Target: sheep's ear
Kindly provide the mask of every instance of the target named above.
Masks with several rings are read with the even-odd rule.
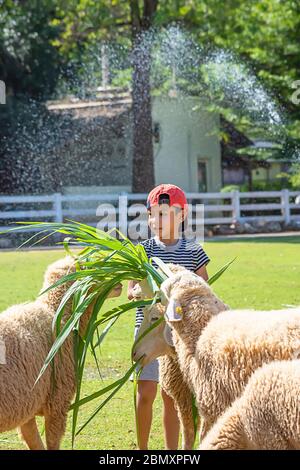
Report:
[[[170,296],[169,296],[170,278],[169,278],[163,282],[160,287],[159,293],[160,297],[161,301],[160,299],[162,305],[167,306],[169,302]]]
[[[167,296],[165,291],[161,289],[159,292],[160,297],[160,301],[162,305],[167,306],[169,302],[169,300]]]
[[[170,277],[166,279],[166,280],[162,282],[159,292],[161,297],[161,303],[165,306],[167,306],[171,297],[171,291],[173,290],[174,284],[177,280],[178,276],[178,274],[177,274]]]
[[[183,311],[181,306],[177,300],[173,298],[172,297],[169,301],[165,314],[165,316],[166,320],[170,322],[181,321],[182,319]]]
[[[181,284],[185,279],[187,275],[185,272],[180,271],[163,281],[160,287],[161,303],[166,306],[167,306],[176,285]],[[194,275],[199,279],[200,279],[199,276]]]

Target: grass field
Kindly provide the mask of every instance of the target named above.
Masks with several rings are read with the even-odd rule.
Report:
[[[216,293],[233,308],[248,307],[259,309],[281,308],[285,304],[293,305],[300,304],[300,238],[291,237],[289,238],[279,238],[218,242],[207,242],[204,247],[211,259],[208,269],[210,275],[228,261],[237,255],[237,260],[214,286]],[[136,447],[134,419],[132,383],[128,383],[115,398],[77,438],[75,448],[80,449],[132,449]],[[34,299],[41,286],[43,272],[48,264],[62,256],[62,251],[28,251],[24,252],[0,252],[0,312],[12,304]],[[132,343],[134,319],[134,311],[125,314],[116,324],[112,333],[107,336],[103,348],[101,363],[103,382],[100,381],[92,361],[89,356],[84,383],[84,393],[90,393],[114,381],[124,373],[130,365],[130,350]],[[158,394],[155,404],[153,426],[151,436],[150,449],[163,449],[163,435],[161,421],[161,400]],[[23,444],[19,441],[16,431],[0,434],[0,449],[23,449]],[[97,403],[93,402],[81,410],[79,422],[84,422],[94,409]],[[62,447],[67,449],[71,447],[70,421],[64,438]],[[118,300],[113,299],[106,304],[115,304]],[[126,287],[122,295],[125,302]]]

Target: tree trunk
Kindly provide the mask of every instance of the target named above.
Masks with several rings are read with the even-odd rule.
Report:
[[[152,24],[153,18],[157,8],[158,0],[144,0],[144,7],[142,16],[141,17],[138,0],[130,0],[131,13],[132,35],[132,63],[133,67],[132,84],[132,102],[133,124],[133,165],[132,188],[133,192],[146,192],[152,189],[155,184],[152,127],[152,111],[150,79],[151,65],[151,42],[146,36]]]

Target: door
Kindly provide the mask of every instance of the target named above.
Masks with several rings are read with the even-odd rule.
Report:
[[[201,192],[207,192],[207,161],[203,160],[198,160],[198,191]]]

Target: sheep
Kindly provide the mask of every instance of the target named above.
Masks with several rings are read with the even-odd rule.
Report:
[[[161,356],[159,351],[160,343],[156,342],[155,356],[154,359],[158,356],[159,360],[159,381],[162,389],[173,399],[179,418],[182,437],[182,449],[190,451],[193,447],[195,436],[194,422],[192,405],[193,395],[187,384],[184,380],[179,366],[175,348],[170,344],[166,344],[163,334],[165,326],[163,322],[145,337],[143,341],[147,341],[150,337],[150,344],[153,334],[157,338],[162,338],[161,345],[162,347]],[[159,303],[150,307],[144,307],[144,318],[139,331],[138,337],[158,319],[164,315],[166,307]],[[139,299],[153,296],[146,281],[142,281],[136,288],[135,297]],[[173,274],[181,271],[186,272],[185,268],[168,262],[167,266]],[[152,362],[150,357],[148,362]]]
[[[50,365],[35,385],[36,380],[54,340],[52,329],[52,321],[63,296],[71,283],[65,283],[39,296],[35,301],[12,306],[0,314],[0,338],[2,345],[2,360],[0,360],[0,433],[18,428],[29,449],[34,450],[43,450],[44,446],[37,427],[35,417],[39,415],[43,416],[45,421],[45,431],[47,450],[59,449],[60,443],[65,430],[67,414],[75,392],[75,373],[73,351],[73,339],[70,335],[62,346],[61,351],[54,359],[54,376]],[[73,257],[68,256],[51,264],[46,271],[44,278],[43,291],[64,275],[75,270]],[[91,305],[81,318],[80,328],[83,332],[93,310]],[[112,291],[110,296],[120,295],[120,284]],[[71,312],[71,303],[66,308],[63,323]]]
[[[217,421],[200,446],[200,450],[291,450],[300,449],[300,360],[273,362],[258,369],[250,378],[242,394],[225,412]]]
[[[134,351],[134,358],[143,356],[142,365],[157,357],[156,344],[160,343],[159,354],[167,354],[168,348],[167,340],[163,349],[162,338],[168,335],[168,331],[171,327],[172,339],[177,353],[179,365],[185,381],[195,396],[199,414],[204,420],[203,437],[216,420],[235,399],[240,395],[252,373],[263,364],[276,360],[290,360],[299,352],[300,340],[300,307],[276,311],[233,310],[229,311],[227,306],[214,294],[210,286],[198,276],[188,272],[178,273],[163,282],[161,289],[164,298],[163,303],[168,305],[165,315],[167,324],[160,334],[150,334],[140,341]]]
[[[182,448],[185,450],[192,450],[195,437],[192,403],[192,393],[184,380],[179,366],[174,346],[168,345],[166,352],[165,345],[165,341],[163,337],[164,324],[162,323],[152,330],[158,338],[162,338],[161,342],[156,342],[156,352],[159,353],[160,343],[163,348],[161,352],[163,355],[159,356],[159,382],[164,392],[172,398],[179,418],[182,436]],[[142,335],[145,330],[154,322],[164,315],[165,307],[158,303],[150,307],[144,307],[144,318],[138,333],[138,337]],[[145,338],[152,334],[150,331]],[[151,357],[148,361],[151,362]]]

